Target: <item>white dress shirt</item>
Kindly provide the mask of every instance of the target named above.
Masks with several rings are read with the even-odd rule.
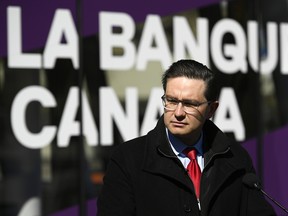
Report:
[[[170,133],[168,129],[166,129],[167,136],[172,149],[175,154],[179,159],[183,165],[185,169],[186,169],[190,161],[190,160],[184,153],[183,155],[183,150],[188,147],[192,147],[186,145],[176,137],[172,134]],[[204,166],[203,147],[203,133],[201,133],[201,135],[199,139],[195,145],[193,146],[197,151],[197,161],[202,173]]]

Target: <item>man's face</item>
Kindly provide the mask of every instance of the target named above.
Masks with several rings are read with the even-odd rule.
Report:
[[[208,101],[207,100],[204,95],[206,88],[206,83],[202,80],[194,79],[190,79],[186,77],[179,77],[175,78],[171,78],[167,80],[167,83],[165,95],[169,100],[176,100],[185,101],[185,103],[178,103],[175,110],[164,109],[164,123],[171,133],[178,137],[184,141],[193,141],[191,142],[197,141],[201,132],[204,123],[206,119],[210,118],[214,113],[217,108],[218,104],[217,102],[209,103],[203,103]],[[193,104],[202,103],[198,108],[193,108],[185,106],[191,102]],[[188,110],[188,113],[184,112]]]

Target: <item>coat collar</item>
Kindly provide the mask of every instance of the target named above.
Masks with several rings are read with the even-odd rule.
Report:
[[[229,150],[231,144],[228,138],[224,134],[214,123],[209,120],[207,120],[204,125],[203,130],[204,133],[203,148],[205,160],[207,162],[209,162],[211,158],[215,155],[219,154],[224,153]],[[149,147],[158,149],[164,155],[168,157],[176,157],[172,150],[166,135],[164,120],[162,115],[159,120],[156,126],[153,130],[148,133],[148,143],[153,143],[153,145],[149,144],[147,145],[148,149]]]
[[[187,178],[187,174],[181,163],[177,157],[174,153],[169,143],[166,133],[166,128],[164,122],[163,116],[161,116],[156,126],[153,130],[148,133],[143,168],[145,171],[166,176],[175,180],[179,182],[194,191],[193,186],[189,178]],[[226,137],[211,121],[207,121],[204,126],[204,141],[203,145],[205,166],[206,168],[216,155],[225,153],[229,151],[229,143]]]
[[[187,175],[185,170],[183,166],[177,157],[174,153],[170,145],[166,134],[163,115],[159,120],[156,126],[153,130],[148,133],[146,146],[144,158],[143,170],[147,172],[165,176],[171,179],[173,179],[184,185],[193,191],[193,186],[191,183],[190,179],[185,177]],[[181,176],[181,178],[177,178],[174,176]]]
[[[230,150],[231,143],[227,137],[214,123],[209,120],[203,126],[204,138],[203,148],[204,152],[204,158],[205,164],[201,182],[201,197],[200,197],[202,204],[208,205],[219,189],[236,170],[243,169],[241,162],[233,157],[233,154]],[[167,138],[163,117],[162,115],[155,128],[148,133],[143,166],[143,170],[151,173],[164,176],[183,185],[190,190],[194,191],[193,185],[190,180],[183,166],[171,148]],[[203,210],[209,206],[204,206]]]

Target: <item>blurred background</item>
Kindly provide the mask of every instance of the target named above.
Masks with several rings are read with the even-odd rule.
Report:
[[[27,0],[0,1],[0,216],[29,216],[33,215],[66,216],[97,215],[96,204],[108,160],[114,147],[124,141],[146,133],[154,127],[157,120],[163,111],[160,98],[163,93],[161,85],[161,74],[173,62],[183,58],[190,58],[200,61],[217,73],[221,81],[220,106],[213,120],[227,135],[244,146],[250,154],[265,191],[284,206],[288,206],[287,168],[288,132],[288,2],[284,0],[269,1],[265,0],[212,0],[178,1],[166,0],[138,2],[126,0],[100,2],[84,0],[45,1]],[[275,206],[278,215],[284,215],[281,209]]]

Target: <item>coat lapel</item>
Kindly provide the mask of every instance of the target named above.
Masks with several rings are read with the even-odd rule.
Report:
[[[170,179],[175,182],[175,181],[183,185],[188,188],[190,189],[188,190],[194,191],[193,186],[188,176],[186,171],[180,163],[177,158],[168,158],[164,156],[161,156],[163,157],[157,159],[155,158],[149,157],[143,167],[143,170],[150,173],[158,175],[165,176],[165,178]]]
[[[155,129],[149,132],[144,156],[143,170],[151,173],[164,176],[183,185],[189,189],[189,190],[194,191],[193,185],[190,180],[185,169],[177,157],[172,150],[167,138],[166,133],[165,126],[163,121],[163,117],[159,120]]]

